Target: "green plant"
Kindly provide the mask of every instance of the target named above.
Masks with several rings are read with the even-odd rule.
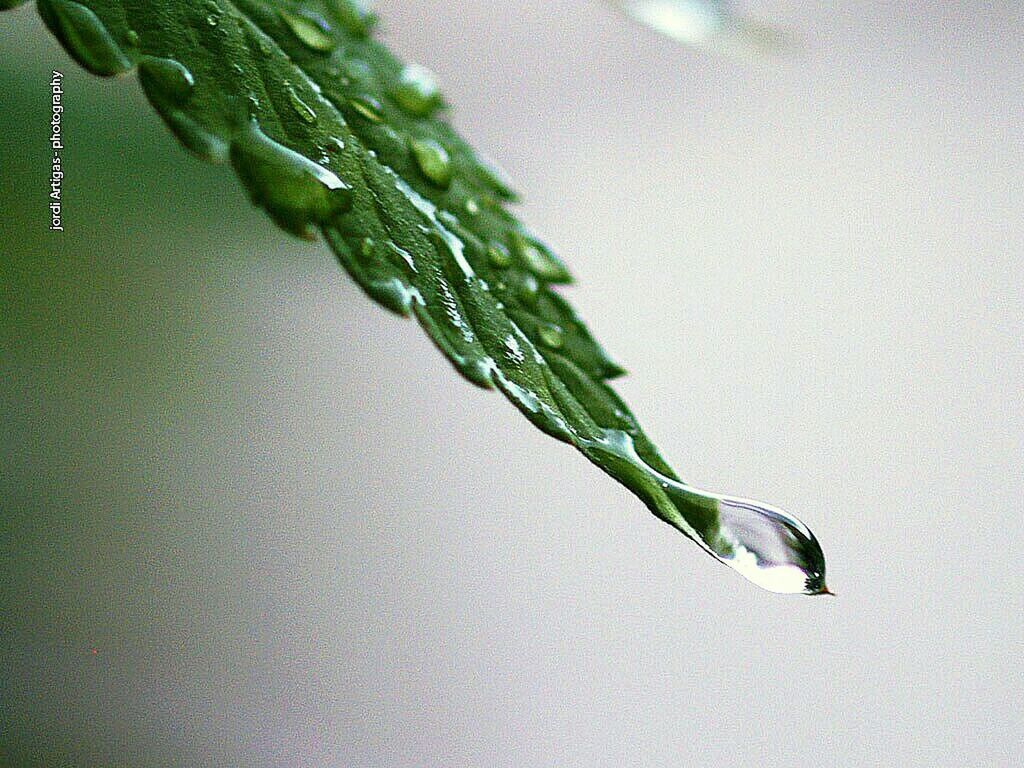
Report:
[[[441,117],[445,104],[429,71],[400,63],[371,36],[374,19],[351,0],[288,3],[283,0],[86,0],[38,0],[38,10],[45,23],[78,62],[96,75],[111,76],[135,70],[148,99],[184,145],[207,160],[231,163],[252,198],[287,232],[313,241],[320,232],[346,270],[373,299],[398,314],[413,315],[461,374],[480,387],[496,387],[540,430],[575,447],[600,468],[632,490],[659,517],[753,581],[776,592],[826,593],[824,558],[814,537],[801,522],[770,506],[703,491],[680,482],[607,382],[624,371],[607,356],[555,287],[571,281],[567,267],[505,209],[516,197],[503,178],[478,158]],[[21,3],[0,0],[7,8]]]

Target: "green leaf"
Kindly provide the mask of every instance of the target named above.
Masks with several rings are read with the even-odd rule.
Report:
[[[244,0],[38,0],[39,12],[48,27],[82,66],[101,76],[136,70],[143,89],[158,113],[186,147],[208,160],[231,163],[253,199],[286,231],[312,240],[321,232],[343,266],[369,296],[396,313],[414,316],[463,377],[482,387],[496,387],[540,430],[577,448],[592,462],[633,491],[658,516],[753,581],[773,591],[816,593],[825,591],[823,553],[804,524],[773,507],[699,490],[680,482],[606,381],[624,372],[598,344],[554,286],[571,281],[567,268],[505,209],[516,196],[496,171],[481,161],[443,119],[444,103],[429,71],[402,64],[370,36],[374,21],[350,0],[299,2]]]

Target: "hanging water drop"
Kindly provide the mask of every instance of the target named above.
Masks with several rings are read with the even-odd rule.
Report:
[[[441,188],[446,188],[451,184],[452,176],[452,167],[449,155],[445,148],[432,139],[417,139],[410,142],[410,146],[419,169],[428,179]]]
[[[415,116],[423,117],[428,116],[439,106],[441,101],[440,94],[435,77],[428,69],[416,64],[411,64],[404,67],[400,73],[398,82],[392,91],[392,96],[402,109]]]
[[[802,522],[776,507],[763,503],[701,490],[659,473],[639,457],[629,433],[619,430],[607,430],[602,438],[590,442],[586,447],[587,454],[602,467],[626,461],[657,485],[661,492],[658,496],[645,492],[646,503],[656,515],[692,539],[711,555],[762,588],[779,593],[830,594],[825,582],[825,559],[817,539]]]
[[[327,21],[320,16],[304,10],[294,12],[280,9],[279,14],[291,31],[306,47],[319,52],[330,52],[336,45],[336,41],[331,35],[332,31]]]
[[[140,42],[140,38],[137,32],[133,29],[129,29],[126,34],[126,38],[128,45],[134,48],[138,46]]]

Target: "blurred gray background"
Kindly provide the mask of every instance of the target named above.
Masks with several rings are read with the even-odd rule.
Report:
[[[743,9],[801,34],[801,54],[771,63],[741,63],[679,46],[625,20],[603,2],[381,0],[385,37],[403,56],[436,70],[464,134],[509,172],[525,199],[520,214],[565,257],[579,279],[569,297],[632,374],[616,385],[683,476],[701,486],[773,501],[808,521],[824,544],[836,600],[765,594],[703,555],[570,449],[535,432],[502,398],[461,382],[414,324],[384,314],[352,285],[323,246],[290,240],[249,205],[230,172],[186,156],[146,105],[135,81],[99,81],[72,65],[28,7],[0,17],[0,194],[0,634],[0,764],[56,766],[1015,766],[1024,746],[1023,516],[1024,251],[1024,14],[1019,3],[750,2]],[[66,73],[65,234],[47,233],[49,70]]]

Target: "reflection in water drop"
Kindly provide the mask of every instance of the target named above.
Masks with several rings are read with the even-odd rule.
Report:
[[[707,542],[716,556],[754,583],[772,592],[821,594],[826,590],[824,581],[825,567],[823,554],[814,536],[801,521],[770,505],[739,498],[720,496],[717,503],[719,516],[717,535]]]
[[[641,474],[636,479],[636,488],[659,517],[691,538],[710,554],[758,586],[773,592],[815,595],[830,593],[825,584],[825,560],[820,546],[812,533],[801,521],[781,510],[765,503],[708,492],[688,485],[659,473],[636,454],[632,438],[620,430],[608,430],[602,439],[591,442],[588,453],[600,466],[625,461]],[[651,494],[651,480],[655,481],[659,491]]]
[[[792,46],[792,42],[787,34],[778,29],[734,13],[730,4],[721,0],[612,0],[612,2],[637,21],[679,42],[736,56],[758,56],[779,52]]]

